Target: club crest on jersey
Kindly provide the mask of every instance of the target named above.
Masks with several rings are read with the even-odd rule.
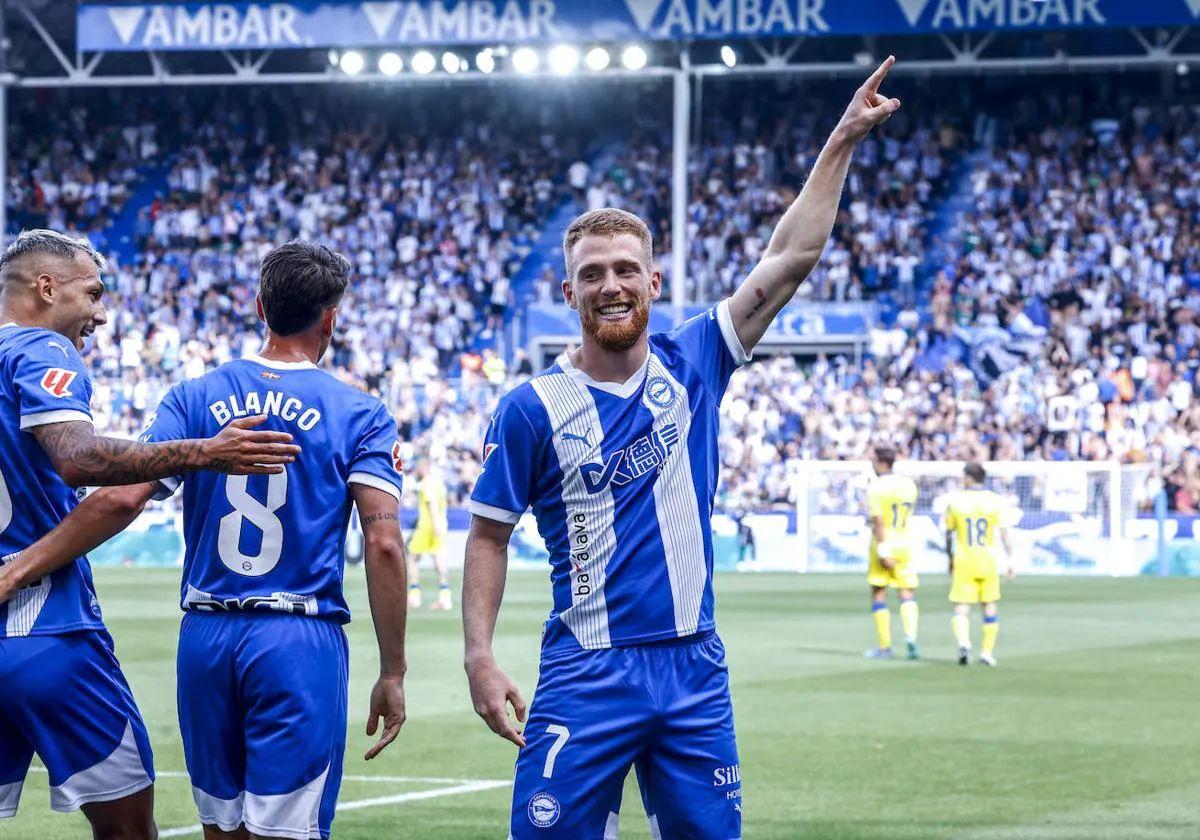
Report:
[[[587,491],[593,495],[601,492],[611,485],[623,486],[662,466],[669,457],[679,441],[680,434],[677,424],[671,423],[642,437],[626,448],[612,453],[603,464],[589,463],[581,465],[580,469]]]
[[[559,819],[561,815],[561,806],[555,797],[545,792],[539,792],[532,797],[527,807],[527,814],[530,821],[539,828],[547,828],[553,826]]]
[[[675,389],[665,377],[655,376],[648,380],[645,390],[646,397],[649,402],[660,409],[668,409],[673,405],[676,399]]]
[[[404,470],[400,446],[399,442],[395,442],[393,445],[391,455],[392,453],[393,466],[397,473],[403,474]]]
[[[69,387],[77,375],[75,371],[57,368],[51,368],[44,375],[40,383],[43,390],[55,397],[62,398],[73,395]]]

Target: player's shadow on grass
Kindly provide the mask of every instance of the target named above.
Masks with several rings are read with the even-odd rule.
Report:
[[[796,646],[797,651],[841,658],[848,658],[865,661],[862,650],[856,649],[827,647],[823,646],[801,644]],[[951,655],[945,658],[924,656],[915,661],[909,661],[903,653],[898,653],[889,663],[894,664],[917,666],[928,665],[961,667]],[[876,664],[884,664],[880,662]]]

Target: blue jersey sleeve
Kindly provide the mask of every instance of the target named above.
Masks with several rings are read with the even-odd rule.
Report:
[[[90,407],[92,384],[85,365],[74,345],[66,338],[47,331],[36,331],[20,350],[14,371],[16,390],[19,399],[20,429],[29,429],[42,425],[74,421],[93,422]]]
[[[350,459],[347,483],[374,487],[390,494],[400,501],[403,482],[403,468],[395,421],[382,403],[378,403],[358,437],[356,445]]]
[[[166,394],[155,412],[148,421],[147,428],[140,437],[141,441],[147,443],[160,443],[188,439],[189,435],[187,429],[185,402],[182,392],[183,385],[177,385]],[[173,494],[183,480],[183,475],[158,480],[161,489],[154,497],[161,500]]]
[[[705,312],[686,321],[668,334],[668,338],[676,345],[682,358],[691,364],[700,375],[706,387],[718,403],[724,393],[732,374],[737,367],[749,361],[750,356],[743,347],[736,333],[729,310],[729,300],[725,299]]]
[[[515,525],[530,505],[537,445],[535,429],[516,401],[507,398],[502,401],[492,419],[484,442],[482,469],[471,496],[469,509],[472,514]]]

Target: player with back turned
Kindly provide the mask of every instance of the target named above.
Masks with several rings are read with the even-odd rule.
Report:
[[[901,620],[905,635],[908,659],[919,659],[917,636],[919,615],[915,596],[918,580],[916,572],[910,567],[911,553],[910,526],[918,495],[917,485],[911,479],[894,473],[895,451],[889,447],[879,446],[874,451],[873,463],[876,475],[868,487],[869,522],[871,529],[868,578],[872,601],[871,607],[879,644],[865,655],[872,659],[888,659],[892,658],[890,618],[887,597],[889,587],[899,591]]]
[[[890,56],[859,89],[824,147],[800,195],[779,222],[761,261],[731,297],[665,335],[648,333],[650,306],[661,294],[661,275],[654,269],[650,231],[637,216],[611,208],[589,212],[570,224],[564,239],[566,301],[581,316],[582,346],[501,399],[485,439],[483,469],[472,495],[463,596],[467,670],[473,703],[493,731],[519,745],[509,836],[597,839],[616,835],[623,780],[634,765],[655,837],[728,838],[741,837],[741,781],[724,649],[714,630],[711,517],[716,487],[718,408],[731,374],[742,364],[817,263],[831,231],[849,163],[858,142],[900,106],[877,91],[893,60]],[[506,575],[509,539],[519,518],[530,507],[550,551],[553,610],[544,628],[539,682],[527,725],[520,733],[507,714],[511,702],[518,722],[526,717],[522,695],[494,659],[492,641]]]
[[[49,775],[52,808],[61,812],[82,809],[96,838],[153,838],[153,762],[146,729],[103,622],[84,548],[67,554],[52,568],[41,568],[28,549],[77,507],[76,487],[144,482],[205,468],[233,473],[279,473],[299,452],[288,433],[249,430],[264,419],[247,417],[208,440],[193,439],[148,444],[96,435],[89,406],[93,387],[81,353],[87,337],[107,320],[103,302],[105,261],[89,244],[46,229],[22,232],[0,256],[0,818],[14,816],[33,754],[38,754]]]
[[[343,626],[350,618],[342,588],[345,538],[352,505],[356,506],[364,534],[368,594],[380,652],[380,675],[372,692],[366,732],[372,736],[383,718],[383,736],[366,754],[370,759],[394,739],[404,719],[405,562],[398,513],[402,487],[395,422],[380,400],[342,383],[316,366],[329,347],[351,267],[345,258],[322,246],[293,241],[270,252],[263,260],[257,311],[268,327],[263,352],[224,365],[198,379],[175,386],[164,398],[143,438],[162,442],[226,427],[245,414],[266,413],[268,428],[291,431],[307,453],[278,474],[248,479],[199,474],[98,492],[84,501],[58,529],[27,551],[31,563],[52,565],[119,532],[137,516],[151,497],[170,495],[182,482],[185,552],[181,598],[184,611],[177,659],[179,716],[186,762],[206,838],[328,838],[340,783],[347,726],[348,650]]]
[[[1001,543],[1008,558],[1013,557],[1009,528],[1017,512],[1003,497],[985,488],[986,473],[981,463],[971,462],[964,467],[964,488],[950,495],[944,515],[944,527],[952,582],[949,600],[955,604],[952,625],[958,648],[958,664],[968,665],[971,653],[970,620],[971,604],[981,604],[983,619],[980,665],[997,666],[994,651],[999,628],[997,603],[1000,599],[999,564],[997,543]],[[1014,574],[1011,564],[1006,571],[1010,580]]]

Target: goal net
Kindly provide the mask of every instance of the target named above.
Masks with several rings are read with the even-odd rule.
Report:
[[[1146,501],[1148,469],[1093,462],[995,462],[985,464],[988,488],[1008,498],[1020,515],[1012,532],[1014,568],[1023,573],[1098,574],[1114,575],[1137,574],[1143,566],[1148,533],[1134,518]],[[867,487],[874,473],[869,462],[814,462],[799,463],[792,479],[796,512],[796,556],[785,561],[799,571],[858,571],[866,569],[869,534],[867,515]],[[963,462],[896,462],[895,472],[913,478],[920,493],[912,518],[912,561],[918,572],[945,572],[947,564],[941,521],[947,494],[962,487]]]

